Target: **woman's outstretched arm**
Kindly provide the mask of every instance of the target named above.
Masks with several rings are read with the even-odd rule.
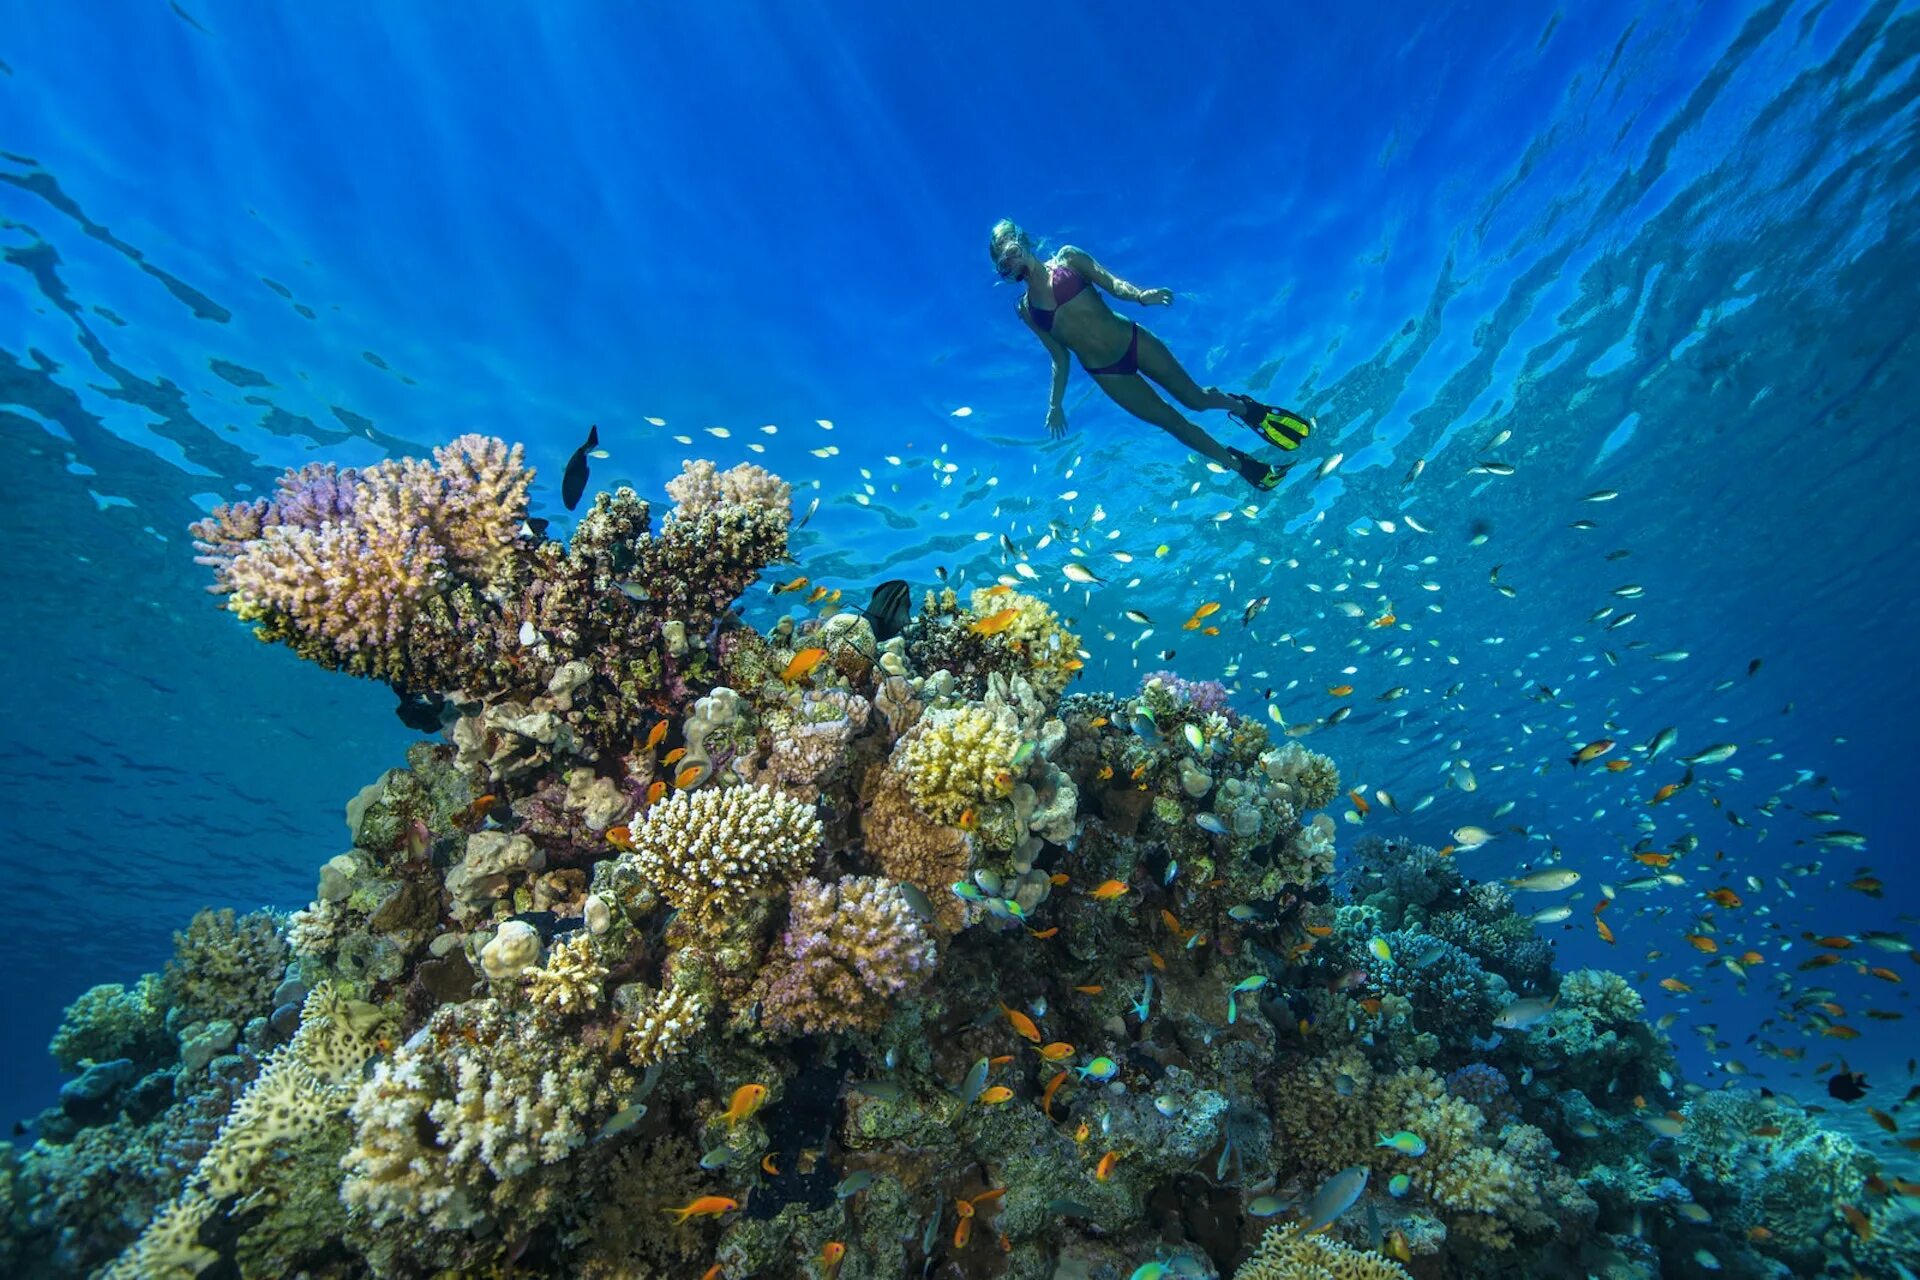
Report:
[[[1116,298],[1145,305],[1170,305],[1173,299],[1172,291],[1165,288],[1143,289],[1115,276],[1083,250],[1069,246],[1062,249],[1060,255],[1063,261],[1074,270]]]

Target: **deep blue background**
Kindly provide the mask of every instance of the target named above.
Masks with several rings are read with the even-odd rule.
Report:
[[[1045,4],[957,18],[893,5],[274,6],[184,4],[9,5],[0,26],[0,519],[5,521],[6,838],[0,840],[5,1102],[22,1115],[50,1100],[55,1072],[40,1047],[75,993],[155,967],[197,904],[298,906],[344,836],[340,806],[405,748],[389,695],[257,645],[206,598],[182,528],[207,504],[316,456],[359,464],[476,429],[528,442],[549,509],[561,464],[591,421],[614,453],[595,476],[654,492],[685,455],[762,461],[823,499],[798,548],[803,571],[857,595],[878,576],[1005,573],[993,533],[1013,536],[1089,638],[1091,687],[1130,688],[1163,644],[1194,677],[1239,669],[1241,709],[1259,715],[1265,688],[1293,723],[1327,713],[1326,684],[1356,683],[1354,718],[1307,741],[1420,815],[1373,812],[1366,827],[1439,844],[1465,821],[1502,830],[1470,867],[1499,875],[1560,850],[1584,873],[1566,957],[1638,974],[1698,1072],[1728,1057],[1794,1084],[1742,1039],[1799,992],[1800,933],[1905,927],[1912,762],[1916,420],[1915,8],[1902,4],[1463,6],[1442,14],[1391,4],[1208,6]],[[1318,414],[1317,453],[1249,519],[1248,492],[1114,409],[1076,373],[1066,442],[1043,439],[1047,367],[985,259],[987,227],[1004,215],[1180,299],[1145,317],[1203,382],[1257,387]],[[1668,806],[1643,803],[1677,768],[1569,772],[1565,753],[1602,734],[1635,744],[1675,724],[1683,753],[1726,740],[1742,751]],[[1686,885],[1616,902],[1612,949],[1587,924],[1598,887],[1639,873],[1621,857],[1646,815],[1656,843],[1699,833]],[[1867,1034],[1840,1048],[1876,1071],[1909,1053],[1907,1024],[1861,1022],[1860,1007],[1910,1008],[1905,991],[1838,966],[1818,973]],[[1748,900],[1718,927],[1769,956],[1743,989],[1679,938],[1723,879]],[[1059,591],[1066,538],[1033,550],[1049,519],[1083,531],[1102,592]],[[1862,854],[1793,843],[1819,828],[1789,806],[1835,809],[1872,843]],[[1217,639],[1175,625],[1203,599],[1225,600]],[[1348,597],[1411,628],[1381,633],[1328,607]],[[1878,857],[1886,899],[1839,887]],[[1617,633],[1586,621],[1609,602],[1642,615]],[[1470,761],[1479,790],[1445,789],[1454,760]],[[1672,973],[1697,987],[1685,1002],[1651,986]],[[1159,621],[1137,649],[1124,607]],[[1258,593],[1273,603],[1249,630],[1236,615]],[[1469,471],[1485,455],[1518,467],[1510,478]],[[1838,790],[1789,787],[1804,768]]]

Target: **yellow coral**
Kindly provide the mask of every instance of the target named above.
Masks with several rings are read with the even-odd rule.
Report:
[[[1051,705],[1082,667],[1080,636],[1068,631],[1052,607],[1038,598],[996,587],[975,590],[970,599],[971,622],[993,616],[1010,609],[1017,611],[1011,622],[988,639],[990,643],[1014,649],[1024,657],[1031,686]]]
[[[1013,761],[1022,741],[1017,729],[1003,723],[982,706],[968,706],[930,711],[896,746],[893,756],[894,766],[904,777],[915,804],[923,813],[943,823],[959,824],[970,809],[977,821],[988,804],[1005,805],[1013,784]]]
[[[636,1067],[650,1066],[682,1050],[702,1026],[706,1013],[704,1001],[689,987],[674,983],[651,999],[634,1018],[625,1040],[629,1061]]]
[[[652,807],[630,831],[632,850],[624,855],[692,925],[712,924],[783,887],[809,869],[821,840],[822,826],[813,807],[765,786],[745,785],[728,788],[676,793]]]
[[[562,1014],[591,1010],[599,1005],[602,996],[601,985],[609,970],[594,957],[589,936],[582,934],[572,939],[556,944],[543,967],[530,970],[527,976],[528,992],[533,1001]]]
[[[1253,1255],[1235,1272],[1235,1280],[1411,1280],[1411,1274],[1391,1259],[1352,1248],[1327,1236],[1302,1234],[1297,1224],[1289,1223],[1269,1229]]]

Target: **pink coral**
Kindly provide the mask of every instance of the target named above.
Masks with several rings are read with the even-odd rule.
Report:
[[[832,884],[808,878],[792,886],[789,925],[762,974],[759,994],[766,1026],[781,1033],[817,1033],[880,1025],[892,1011],[893,1001],[932,971],[937,949],[896,883],[883,878],[847,876]]]
[[[297,629],[344,650],[396,643],[422,601],[455,577],[484,580],[499,568],[513,542],[533,473],[523,465],[522,448],[478,435],[466,435],[436,450],[434,461],[395,459],[360,472],[317,463],[283,475],[273,502],[224,505],[193,527],[200,562],[216,569],[215,591],[233,595],[228,608],[251,620],[281,615]]]

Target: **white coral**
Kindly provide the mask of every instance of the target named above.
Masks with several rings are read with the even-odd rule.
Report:
[[[697,922],[711,922],[781,887],[809,869],[822,837],[822,825],[813,807],[768,787],[746,785],[675,794],[654,805],[630,832],[632,850],[624,855],[667,900]]]

